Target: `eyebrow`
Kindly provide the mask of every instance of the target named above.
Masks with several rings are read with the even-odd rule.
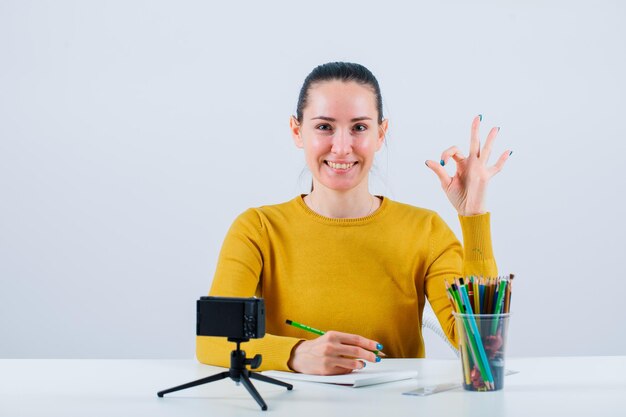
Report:
[[[324,120],[332,122],[334,122],[337,120],[335,119],[330,117],[324,116],[318,116],[310,119],[313,120],[318,120],[316,119]],[[365,120],[372,120],[372,118],[365,116],[360,116],[362,117],[358,117],[351,119],[351,122],[353,122]]]

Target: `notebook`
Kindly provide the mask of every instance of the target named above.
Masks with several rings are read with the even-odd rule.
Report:
[[[410,379],[417,378],[419,372],[415,371],[396,371],[372,369],[366,369],[368,368],[343,375],[322,376],[288,372],[276,371],[265,371],[261,374],[281,380],[286,380],[321,383],[348,386],[355,388],[384,383]]]

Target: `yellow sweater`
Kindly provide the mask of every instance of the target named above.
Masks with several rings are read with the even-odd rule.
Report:
[[[425,352],[421,329],[421,319],[426,296],[451,342],[457,344],[452,311],[445,292],[444,280],[467,275],[496,276],[497,270],[491,245],[489,213],[475,216],[459,216],[465,245],[464,249],[446,224],[435,212],[383,198],[380,208],[369,216],[355,219],[333,219],[320,216],[306,206],[301,195],[285,203],[246,210],[235,220],[224,241],[210,293],[219,296],[264,297],[266,306],[266,334],[264,338],[251,340],[241,345],[249,357],[258,353],[264,355],[261,369],[289,370],[287,365],[292,349],[300,340],[315,338],[315,335],[285,324],[286,318],[323,330],[334,330],[358,334],[381,343],[388,357],[425,357]],[[224,338],[197,336],[197,354],[199,362],[228,367],[230,363],[230,351],[236,347]]]

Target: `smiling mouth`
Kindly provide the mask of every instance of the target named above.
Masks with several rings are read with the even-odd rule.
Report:
[[[344,163],[336,163],[326,160],[323,162],[332,168],[340,170],[347,170],[351,168],[356,164],[358,164],[358,162]]]

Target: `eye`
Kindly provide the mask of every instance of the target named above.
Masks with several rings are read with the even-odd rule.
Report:
[[[362,132],[366,130],[367,130],[367,126],[363,124],[358,124],[354,126],[354,130],[356,130],[358,132]]]
[[[322,131],[328,131],[332,130],[332,127],[328,124],[321,124],[317,126],[316,125],[316,129]]]

